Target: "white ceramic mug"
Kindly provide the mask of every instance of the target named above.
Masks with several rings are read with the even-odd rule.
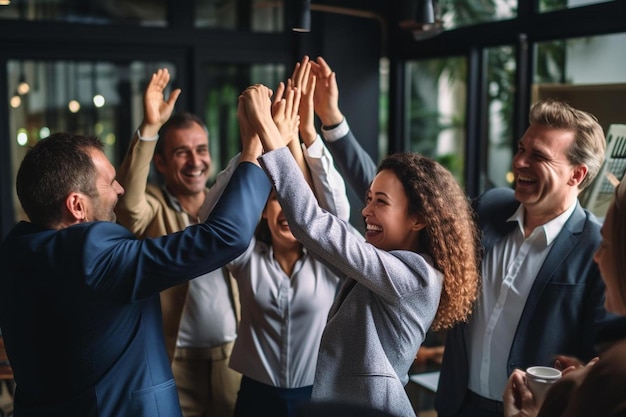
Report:
[[[548,390],[554,382],[561,378],[562,374],[561,371],[555,368],[543,366],[534,366],[528,368],[526,371],[526,381],[527,385],[533,394],[537,404],[541,404],[543,401]]]

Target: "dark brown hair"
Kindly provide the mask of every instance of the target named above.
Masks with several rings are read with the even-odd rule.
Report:
[[[155,153],[164,156],[164,143],[167,139],[168,134],[171,130],[184,129],[191,127],[195,123],[201,126],[204,130],[208,138],[208,129],[202,120],[197,116],[188,112],[179,112],[172,115],[160,128],[159,133],[160,140],[157,141]]]
[[[94,149],[102,151],[105,147],[97,137],[60,132],[43,139],[28,151],[19,168],[16,180],[16,191],[23,209],[31,222],[43,227],[53,227],[63,219],[63,208],[66,197],[72,192],[80,192],[92,198],[98,198],[98,193],[95,185],[97,174],[90,151]]]

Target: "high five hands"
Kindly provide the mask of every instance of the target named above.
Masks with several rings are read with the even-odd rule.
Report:
[[[321,57],[311,61],[308,56],[304,56],[302,60],[297,63],[292,74],[286,85],[281,82],[278,87],[275,94],[267,87],[261,84],[252,85],[242,92],[239,98],[241,108],[238,112],[238,117],[243,117],[246,121],[239,121],[249,126],[259,137],[266,152],[289,144],[297,143],[298,132],[307,146],[315,139],[316,135],[314,123],[314,114],[318,115],[323,125],[328,126],[339,124],[345,118],[339,109],[338,98],[339,94],[336,75],[325,60]]]
[[[283,82],[279,83],[277,90],[273,97],[271,109],[272,117],[282,136],[286,145],[292,142],[299,143],[298,132],[300,120],[299,113],[299,108],[301,97],[301,91],[295,87],[290,79],[286,87]]]
[[[289,86],[285,87],[281,82],[273,101],[272,98],[272,90],[261,84],[252,85],[242,92],[239,98],[239,106],[238,115],[241,123],[245,124],[258,135],[265,151],[270,151],[285,146],[290,141],[297,137],[299,118],[298,113],[300,98],[300,93],[298,89]]]

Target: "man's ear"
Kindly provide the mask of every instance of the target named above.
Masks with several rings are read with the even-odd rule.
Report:
[[[573,186],[577,186],[583,181],[586,176],[588,172],[588,168],[585,164],[581,164],[577,166],[576,166],[573,171],[570,179],[568,182],[568,184]]]
[[[87,198],[83,194],[75,192],[71,192],[67,197],[65,203],[66,203],[66,207],[72,217],[78,222],[84,222],[87,218],[87,210],[85,198]]]
[[[154,154],[153,159],[156,169],[157,167],[158,172],[162,174],[165,172],[166,168],[166,164],[164,159],[162,155],[158,154]]]

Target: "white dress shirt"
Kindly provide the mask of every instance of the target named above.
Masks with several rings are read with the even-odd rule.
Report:
[[[524,208],[521,204],[518,210],[507,220],[517,222],[518,226],[486,253],[482,261],[482,292],[468,326],[469,389],[484,397],[500,401],[508,378],[507,365],[509,354],[519,320],[536,277],[554,241],[573,212],[576,205],[575,201],[566,211],[554,219],[534,229],[528,237],[524,239]]]

